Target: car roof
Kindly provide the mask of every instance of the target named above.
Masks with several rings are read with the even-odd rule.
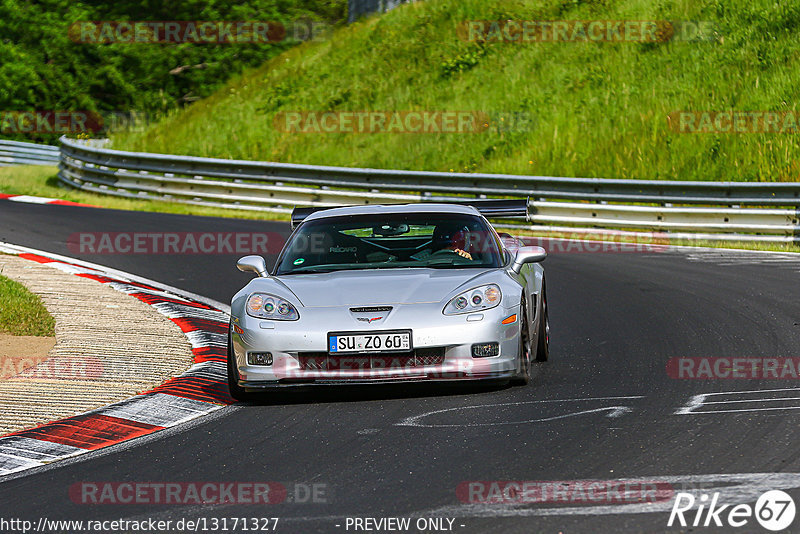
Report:
[[[376,214],[374,215],[404,213],[446,213],[476,215],[480,215],[480,212],[474,207],[465,205],[444,203],[410,203],[412,204],[390,205],[370,205],[339,207],[326,209],[312,213],[303,220],[306,221],[338,216],[361,215]]]

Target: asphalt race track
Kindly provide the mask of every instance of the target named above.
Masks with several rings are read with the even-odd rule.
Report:
[[[48,519],[161,519],[243,517],[280,517],[277,532],[347,532],[348,517],[455,517],[452,530],[465,533],[716,531],[704,527],[667,528],[670,507],[627,513],[624,507],[543,503],[474,505],[462,502],[456,488],[468,481],[660,480],[697,485],[726,478],[718,475],[784,473],[770,489],[784,489],[800,504],[800,383],[796,379],[678,380],[667,375],[667,361],[679,357],[800,357],[800,256],[673,250],[661,253],[552,253],[545,262],[551,325],[551,362],[537,365],[535,380],[527,388],[375,387],[278,396],[259,403],[236,404],[205,418],[149,437],[0,481],[0,516],[37,520],[45,513]],[[70,235],[81,232],[288,232],[288,224],[17,203],[0,200],[0,240],[79,258],[134,273],[224,302],[250,278],[234,268],[238,254],[198,255],[77,254],[66,245]],[[86,505],[70,500],[71,485],[84,482],[197,482],[276,481],[288,488],[288,500],[276,505]],[[305,489],[317,484],[317,502],[306,502]],[[746,532],[764,531],[752,520]]]

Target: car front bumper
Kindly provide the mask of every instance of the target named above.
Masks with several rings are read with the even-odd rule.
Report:
[[[501,306],[479,313],[445,316],[441,312],[441,304],[395,305],[391,313],[379,323],[361,323],[356,321],[348,308],[302,308],[299,321],[268,321],[233,312],[233,321],[237,327],[231,333],[239,386],[251,390],[310,385],[368,384],[411,381],[455,381],[511,378],[517,371],[520,325],[519,306],[505,307]],[[411,329],[413,353],[360,353],[337,355],[328,355],[328,332],[375,332]],[[498,343],[499,355],[490,357],[472,357],[472,344]],[[254,352],[272,354],[272,365],[249,365],[247,355]],[[518,318],[512,323],[502,324],[503,320],[516,313]]]

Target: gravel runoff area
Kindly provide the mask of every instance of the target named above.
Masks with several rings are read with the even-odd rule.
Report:
[[[0,254],[0,274],[24,284],[30,291],[40,296],[47,310],[55,319],[56,343],[43,361],[31,362],[22,349],[20,354],[7,356],[4,369],[16,366],[19,372],[2,374],[0,384],[0,435],[81,413],[122,400],[160,384],[170,377],[185,371],[193,362],[190,343],[178,327],[155,309],[133,297],[102,283],[65,272],[53,267],[14,256]]]

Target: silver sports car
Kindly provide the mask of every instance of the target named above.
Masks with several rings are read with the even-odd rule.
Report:
[[[258,275],[233,297],[228,352],[229,385],[232,397],[242,399],[251,393],[271,388],[302,385],[494,379],[524,384],[530,379],[532,361],[548,360],[549,327],[544,271],[540,264],[547,254],[542,247],[526,247],[511,236],[498,234],[485,217],[524,215],[527,201],[477,201],[463,204],[376,205],[319,209],[298,207],[291,216],[294,229],[270,274],[262,256],[247,256],[238,261],[238,268]]]

